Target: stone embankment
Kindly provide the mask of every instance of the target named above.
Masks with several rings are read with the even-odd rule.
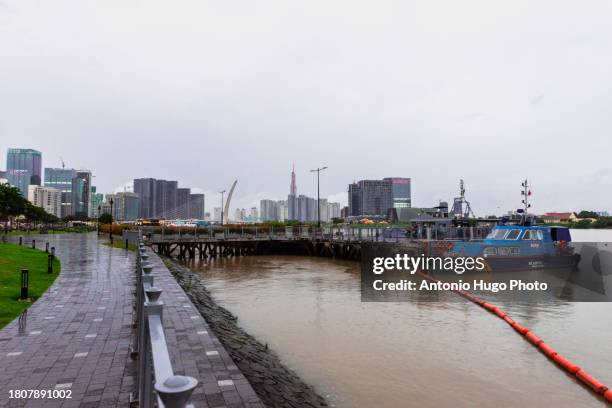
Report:
[[[164,262],[179,284],[202,315],[260,398],[269,407],[290,407],[294,408],[309,407],[329,407],[325,400],[310,386],[305,383],[293,372],[282,363],[277,355],[239,327],[237,323],[237,318],[224,308],[216,304],[200,277],[188,268],[168,258],[164,258]]]

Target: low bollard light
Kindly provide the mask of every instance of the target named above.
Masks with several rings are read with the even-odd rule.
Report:
[[[190,398],[193,391],[197,387],[198,382],[195,378],[186,376],[174,375],[169,377],[162,383],[156,383],[155,388],[166,408],[182,408],[186,406]]]
[[[142,268],[145,275],[147,275],[151,274],[152,269],[152,265],[151,265],[148,263],[143,263]]]
[[[48,253],[49,251],[49,243],[47,242],[45,246],[45,252]]]
[[[53,273],[53,256],[50,254],[48,254],[48,272],[49,274]]]
[[[51,247],[51,254],[54,258],[55,256],[55,247]]]
[[[28,299],[29,277],[29,270],[27,269],[22,269],[21,272],[21,290],[20,299],[22,300],[26,300]]]
[[[23,239],[20,235],[19,240],[19,245],[21,246],[22,245],[22,241]]]
[[[36,248],[35,243],[36,242],[34,238],[31,243],[32,250],[33,249],[35,249]]]
[[[128,247],[128,239],[126,239],[125,242],[125,248],[127,251]]]

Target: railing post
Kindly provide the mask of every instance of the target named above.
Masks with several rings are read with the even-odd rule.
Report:
[[[177,375],[173,375],[161,383],[156,383],[155,388],[166,408],[185,408],[190,398],[193,391],[196,387],[198,383],[195,378]]]

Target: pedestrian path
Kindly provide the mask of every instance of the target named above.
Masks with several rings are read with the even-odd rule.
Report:
[[[110,248],[99,244],[95,234],[59,234],[55,235],[24,236],[24,245],[29,245],[33,237],[38,247],[43,249],[46,242],[53,246],[61,262],[62,272],[49,290],[22,315],[0,331],[0,406],[19,407],[105,407],[128,406],[134,380],[134,365],[129,355],[132,332],[133,300],[134,253]],[[71,398],[28,398],[10,399],[10,390],[69,390]]]

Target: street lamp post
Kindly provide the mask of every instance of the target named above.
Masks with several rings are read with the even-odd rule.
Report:
[[[323,167],[311,170],[309,171],[313,172],[317,172],[317,209],[318,207],[317,216],[317,228],[320,228],[321,224],[320,207],[320,172],[328,168],[325,166]]]
[[[111,197],[109,202],[110,204],[110,215],[111,219],[109,231],[109,237],[110,243],[112,246],[113,242],[112,230],[113,224],[113,207],[114,201]]]
[[[221,218],[220,223],[221,221],[221,226],[223,226],[224,214],[224,194],[226,191],[224,190],[220,192],[221,194]]]
[[[100,223],[101,209],[101,205],[98,205],[98,213],[97,232],[98,237],[100,234]]]

